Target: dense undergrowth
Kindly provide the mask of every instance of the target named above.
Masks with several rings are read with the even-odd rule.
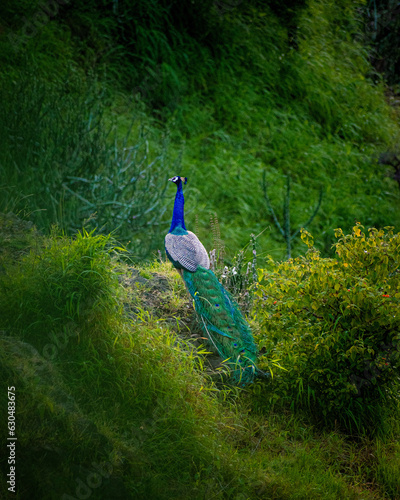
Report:
[[[47,18],[38,2],[3,2],[1,9],[2,31],[0,38],[1,80],[0,159],[1,210],[26,210],[42,230],[48,231],[54,221],[71,234],[82,226],[102,228],[106,233],[117,228],[118,237],[130,246],[141,259],[162,246],[162,237],[168,225],[165,210],[171,198],[164,193],[168,176],[183,172],[189,179],[187,198],[193,210],[187,215],[190,227],[198,216],[202,239],[210,245],[208,226],[209,212],[217,212],[226,244],[226,256],[230,257],[248,241],[250,233],[259,234],[262,247],[277,259],[285,255],[285,244],[273,222],[263,192],[263,175],[268,183],[268,195],[277,214],[283,202],[286,177],[291,176],[292,192],[290,208],[291,232],[303,225],[313,210],[322,189],[324,199],[311,228],[317,245],[326,254],[331,253],[334,226],[349,230],[356,219],[371,227],[398,224],[398,187],[377,160],[380,154],[396,148],[398,133],[395,110],[385,103],[384,84],[371,67],[368,47],[362,45],[360,4],[316,0],[283,7],[274,2],[264,3],[253,1],[217,8],[215,2],[137,2],[133,5],[112,1],[63,4]],[[299,250],[299,238],[294,240],[294,256]]]
[[[397,157],[398,111],[386,103],[386,84],[371,65],[371,50],[362,34],[364,3],[320,0],[293,2],[167,0],[49,2],[4,0],[0,6],[0,364],[1,387],[16,386],[16,406],[18,491],[12,498],[192,499],[394,499],[400,497],[400,468],[398,388],[398,185],[382,162],[385,152]],[[274,373],[270,384],[257,383],[243,390],[224,386],[204,345],[181,280],[162,257],[155,263],[153,253],[161,249],[170,218],[173,192],[167,190],[167,179],[177,173],[190,178],[185,192],[187,224],[209,248],[216,248],[217,274],[238,297],[249,318],[262,354],[260,364]],[[303,231],[310,248],[304,257],[300,237],[292,241],[293,260],[278,262],[288,252],[270,207],[288,236],[294,234],[312,215],[322,192],[322,202],[310,227],[317,248]],[[1,497],[7,497],[6,456],[0,453]],[[7,391],[0,392],[0,412],[6,422]],[[238,251],[247,244],[252,233],[252,261],[247,267],[248,253]],[[364,235],[356,221],[378,229]],[[5,442],[7,429],[0,425],[1,443]],[[344,228],[336,245],[334,228]],[[379,228],[394,225],[393,235]]]
[[[399,314],[399,234],[394,234],[390,227],[387,231],[371,229],[366,234],[358,223],[349,236],[338,230],[335,259],[322,258],[313,246],[312,236],[304,231],[302,235],[309,248],[308,255],[277,264],[271,259],[268,268],[261,270],[256,292],[258,299],[256,315],[261,324],[259,344],[266,349],[266,358],[280,359],[285,371],[277,370],[273,391],[267,396],[271,403],[280,399],[288,401],[292,406],[307,408],[315,420],[332,426],[332,422],[350,433],[369,432],[384,432],[385,427],[392,424],[389,416],[397,414],[400,373]]]
[[[397,442],[399,429],[393,412],[390,428],[379,438],[360,433],[357,439],[334,430],[333,421],[323,430],[313,425],[306,413],[294,412],[286,402],[271,404],[265,394],[265,385],[257,383],[245,390],[215,385],[207,361],[207,346],[192,342],[196,326],[183,285],[177,273],[165,262],[129,269],[121,259],[121,251],[108,236],[82,233],[71,239],[56,233],[46,238],[14,217],[1,216],[0,328],[2,385],[15,387],[16,411],[18,486],[15,498],[25,499],[82,498],[183,498],[286,499],[299,498],[396,498],[399,492],[398,471],[400,452]],[[268,389],[281,393],[282,379],[274,365],[275,376]],[[289,381],[297,373],[282,359]],[[3,480],[7,471],[6,458],[2,452],[0,461]],[[7,391],[1,391],[1,414],[7,406]],[[6,481],[1,481],[1,498],[7,498]],[[1,442],[6,442],[6,429],[3,425]]]

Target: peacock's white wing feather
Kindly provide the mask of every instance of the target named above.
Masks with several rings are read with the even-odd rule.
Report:
[[[168,233],[165,238],[165,248],[172,259],[177,262],[185,269],[192,272],[195,272],[199,265],[209,270],[210,264],[208,253],[196,235],[189,230],[185,235],[177,235],[172,233]]]

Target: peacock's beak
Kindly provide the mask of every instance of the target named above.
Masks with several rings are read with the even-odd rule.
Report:
[[[173,181],[173,178],[169,178],[171,179],[168,179],[168,181]]]

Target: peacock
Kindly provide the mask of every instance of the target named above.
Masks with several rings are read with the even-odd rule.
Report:
[[[224,365],[229,367],[230,374],[229,381],[234,384],[242,386],[253,381],[256,376],[265,375],[256,367],[257,349],[250,328],[240,311],[237,304],[230,294],[221,284],[211,269],[208,253],[196,235],[192,232],[187,230],[184,221],[184,205],[183,184],[187,183],[187,177],[175,176],[168,180],[176,184],[177,190],[174,205],[171,227],[165,238],[165,247],[167,256],[182,277],[188,291],[191,296],[203,330],[213,349],[223,360]]]

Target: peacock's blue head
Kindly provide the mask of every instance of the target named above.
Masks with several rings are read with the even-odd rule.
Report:
[[[169,179],[168,180],[174,183],[179,187],[179,185],[183,182],[185,184],[187,183],[187,179],[188,178],[179,176],[175,176]]]

